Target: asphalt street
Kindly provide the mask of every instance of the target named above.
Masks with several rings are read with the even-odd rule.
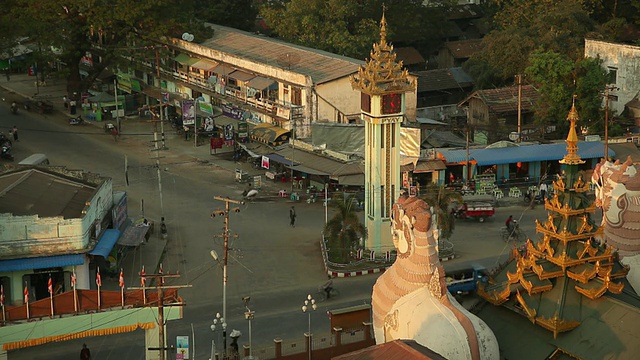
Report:
[[[52,164],[99,173],[113,178],[114,190],[126,190],[129,195],[129,213],[133,218],[142,214],[141,203],[143,199],[145,215],[151,219],[166,217],[170,235],[162,261],[165,272],[179,272],[182,276],[167,283],[171,285],[187,284],[193,286],[179,292],[185,300],[184,319],[167,323],[169,344],[175,344],[175,335],[195,335],[195,359],[208,359],[212,340],[221,334],[211,332],[210,326],[216,312],[222,312],[222,266],[209,255],[211,249],[222,255],[222,240],[213,236],[222,233],[223,218],[209,216],[213,211],[224,207],[224,203],[213,199],[214,195],[240,199],[244,186],[235,182],[233,173],[214,164],[220,160],[207,154],[209,149],[195,149],[185,143],[182,137],[169,133],[167,137],[168,150],[160,152],[162,193],[162,209],[155,162],[156,152],[152,151],[152,124],[138,121],[123,124],[122,138],[117,142],[100,128],[92,125],[70,126],[63,114],[41,115],[22,111],[17,115],[9,114],[9,103],[0,103],[0,131],[7,133],[14,124],[19,128],[20,140],[13,149],[17,162],[33,153],[46,153]],[[324,221],[324,210],[321,203],[308,204],[300,202],[295,204],[298,216],[295,229],[288,226],[288,212],[291,202],[265,196],[267,200],[241,205],[239,213],[230,213],[230,233],[240,237],[230,241],[229,276],[227,291],[228,332],[236,328],[243,333],[239,343],[248,344],[248,324],[244,317],[243,296],[251,296],[251,308],[256,312],[252,334],[255,349],[271,345],[274,338],[302,340],[307,328],[307,315],[300,310],[308,293],[314,294],[326,278],[319,248],[320,235]],[[496,209],[496,217],[484,223],[472,221],[458,221],[452,239],[457,258],[445,263],[445,268],[465,267],[478,262],[491,269],[509,254],[512,245],[502,242],[499,231],[509,214],[521,219],[521,227],[529,237],[535,235],[533,220],[545,214],[541,205],[532,210],[522,205]],[[139,330],[133,333],[68,341],[9,352],[9,359],[63,359],[76,357],[85,341],[89,346],[95,359],[144,359],[144,332]],[[312,317],[312,332],[317,334],[330,332],[327,310],[370,302],[371,288],[377,275],[335,279],[335,285],[341,292],[340,297],[322,303]],[[145,256],[144,246],[129,254],[127,260],[135,263]],[[124,183],[124,159],[126,154],[129,165],[129,187]],[[135,280],[134,266],[124,277]],[[199,162],[197,158],[209,158],[212,162]]]

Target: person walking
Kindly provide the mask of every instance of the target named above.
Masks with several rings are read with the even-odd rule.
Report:
[[[548,185],[544,182],[543,181],[540,185],[539,190],[541,197],[543,200],[543,202],[546,197],[546,194],[548,189]]]
[[[290,226],[295,228],[295,225],[296,215],[297,217],[294,206],[291,206],[289,213],[290,219]]]
[[[168,235],[167,226],[166,228],[165,219],[164,217],[161,217],[161,234],[162,238],[166,240]]]
[[[117,127],[114,126],[111,130],[111,133],[113,137],[115,142],[119,141],[118,140],[119,133],[118,132]]]
[[[13,135],[13,140],[16,142],[20,141],[19,140],[18,134],[18,130],[16,125],[14,125],[11,131],[11,132]]]
[[[91,358],[91,353],[89,349],[86,344],[83,344],[83,347],[80,354],[80,359],[83,360],[90,360]]]

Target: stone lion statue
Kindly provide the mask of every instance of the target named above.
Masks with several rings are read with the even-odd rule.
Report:
[[[604,229],[602,241],[617,249],[622,263],[631,266],[627,278],[635,290],[640,289],[640,177],[637,166],[634,166],[629,157],[623,164],[618,161],[612,163],[603,159],[595,168],[591,180],[595,188],[596,206],[602,208],[603,217],[601,225]]]
[[[483,321],[463,308],[451,295],[447,290],[444,270],[439,261],[437,243],[433,235],[435,230],[433,224],[429,207],[424,201],[414,197],[401,196],[393,207],[392,218],[392,233],[394,245],[397,250],[397,258],[394,264],[379,277],[373,288],[372,304],[375,339],[378,344],[399,339],[412,339],[451,360],[460,359],[499,359],[498,343],[492,331]]]

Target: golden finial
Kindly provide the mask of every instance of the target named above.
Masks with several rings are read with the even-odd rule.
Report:
[[[576,130],[576,124],[579,120],[579,116],[575,104],[577,96],[574,94],[572,101],[572,106],[566,119],[570,121],[570,127],[568,135],[566,140],[567,146],[567,153],[564,157],[560,162],[566,164],[583,164],[584,162],[577,153],[578,149],[578,138]]]
[[[386,37],[387,33],[386,28],[386,22],[385,15],[386,7],[383,3],[383,11],[381,20],[380,25],[380,32],[381,42],[379,43],[383,44],[386,43]]]

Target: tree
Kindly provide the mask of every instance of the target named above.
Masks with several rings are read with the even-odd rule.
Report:
[[[358,239],[366,237],[366,230],[364,224],[361,223],[358,215],[355,211],[356,201],[354,194],[345,198],[342,194],[336,194],[333,199],[332,203],[336,210],[336,214],[325,224],[324,233],[328,237],[329,255],[331,261],[342,263],[348,263],[350,250],[358,248]]]
[[[70,94],[79,94],[88,88],[106,67],[120,63],[125,63],[124,57],[135,58],[147,58],[154,57],[154,52],[145,51],[145,46],[156,45],[163,36],[179,35],[181,29],[176,22],[166,14],[179,13],[179,5],[169,0],[157,0],[139,1],[129,0],[107,1],[58,0],[44,1],[16,0],[12,11],[16,24],[20,24],[23,34],[37,42],[39,48],[44,50],[53,47],[62,50],[57,59],[66,64],[68,72],[67,89]],[[92,54],[93,64],[84,69],[89,75],[83,78],[80,74],[80,62],[88,54]]]
[[[292,0],[267,2],[260,11],[267,25],[282,39],[302,45],[360,59],[367,58],[373,43],[379,41],[379,24],[384,3],[387,9],[385,13],[388,25],[388,40],[406,45],[415,46],[424,52],[424,48],[432,47],[439,42],[446,28],[446,12],[449,8],[450,0],[439,0],[431,7],[424,6],[422,0],[368,0],[354,1],[332,0]]]
[[[583,54],[582,48],[585,35],[594,29],[594,23],[589,17],[587,5],[582,0],[501,0],[496,2],[499,9],[494,17],[494,24],[496,28],[483,39],[483,50],[473,55],[471,59],[477,63],[485,61],[490,67],[471,67],[471,75],[475,78],[486,78],[485,72],[496,74],[500,77],[500,86],[511,83],[515,74],[521,74],[529,64],[530,54],[539,49],[544,51],[551,50],[568,56],[575,61]]]
[[[603,127],[603,115],[601,111],[602,98],[601,94],[607,82],[607,72],[602,68],[600,59],[582,58],[575,62],[566,55],[551,51],[538,50],[532,54],[529,61],[531,65],[526,69],[527,79],[537,87],[541,95],[537,105],[535,115],[536,123],[542,126],[551,125],[556,125],[560,134],[565,134],[568,127],[566,119],[566,114],[571,105],[573,94],[577,96],[576,106],[582,121],[582,125],[590,128],[592,132],[599,132]]]
[[[226,26],[247,31],[255,31],[255,26],[256,18],[258,11],[254,0],[210,0],[206,1],[196,1],[195,5],[196,9],[195,13],[205,21],[220,25]]]
[[[457,192],[444,188],[446,187],[430,183],[426,188],[425,194],[420,197],[429,205],[433,207],[433,211],[437,221],[436,223],[440,232],[440,239],[449,239],[452,234],[455,227],[454,215],[449,210],[452,203],[461,203],[463,200],[462,196]]]

